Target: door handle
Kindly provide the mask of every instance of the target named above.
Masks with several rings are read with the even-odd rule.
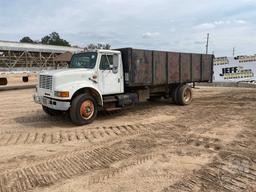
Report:
[[[99,83],[97,81],[91,78],[88,79],[94,83]]]
[[[120,83],[120,78],[118,78],[118,83]]]

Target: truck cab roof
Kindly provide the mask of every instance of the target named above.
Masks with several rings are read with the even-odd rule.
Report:
[[[105,53],[111,53],[120,54],[120,51],[116,50],[110,50],[100,49],[97,49],[93,50],[88,50],[81,52],[77,53],[77,54],[86,52],[90,52]]]

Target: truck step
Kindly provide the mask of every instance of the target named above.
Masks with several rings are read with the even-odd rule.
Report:
[[[110,112],[120,110],[124,108],[118,107],[114,108],[104,108],[105,111]]]
[[[106,97],[108,98],[104,98],[103,102],[106,103],[117,102],[118,100],[116,98],[112,97]]]
[[[117,99],[108,99],[103,101],[104,103],[117,102]]]

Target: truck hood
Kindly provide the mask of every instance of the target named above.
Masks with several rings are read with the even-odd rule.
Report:
[[[91,69],[60,69],[58,70],[53,70],[43,71],[39,74],[44,75],[49,75],[55,77],[70,75],[82,75],[87,73],[91,73],[89,74],[93,73],[93,70]]]
[[[74,85],[77,83],[89,81],[89,77],[90,78],[95,74],[95,70],[89,69],[60,69],[62,70],[44,71],[39,74],[42,75],[48,75],[53,77],[53,87],[54,89],[58,89],[58,87],[62,87],[65,84],[71,83]]]

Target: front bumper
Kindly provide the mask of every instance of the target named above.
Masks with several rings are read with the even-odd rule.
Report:
[[[68,101],[62,101],[54,99],[48,98],[43,96],[39,96],[35,94],[33,97],[35,103],[37,103],[47,107],[55,110],[66,111],[70,108],[70,102]]]

